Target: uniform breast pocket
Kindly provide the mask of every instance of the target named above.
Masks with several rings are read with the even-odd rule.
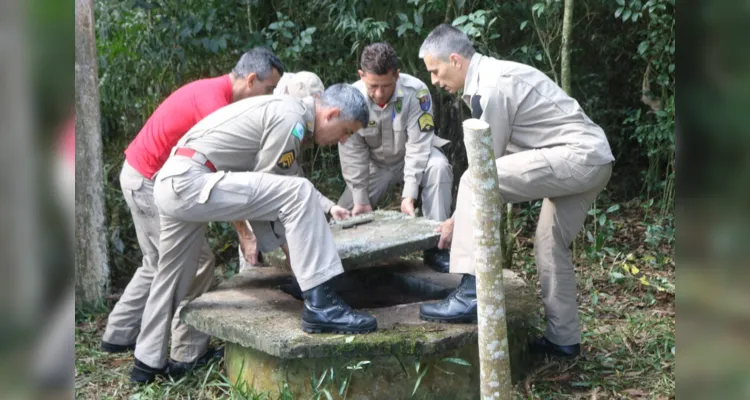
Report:
[[[379,148],[382,144],[382,138],[378,129],[376,128],[369,128],[362,130],[360,134],[370,148]]]

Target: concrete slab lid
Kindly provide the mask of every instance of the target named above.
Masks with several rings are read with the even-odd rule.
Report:
[[[436,247],[440,235],[434,230],[439,226],[439,222],[420,217],[410,217],[400,212],[379,210],[369,214],[356,216],[344,221],[331,221],[331,229],[339,255],[345,268],[348,268],[378,260],[402,256],[410,253]],[[372,221],[362,225],[350,227],[354,223]]]
[[[410,217],[400,212],[379,210],[372,213],[356,216],[344,221],[330,221],[331,231],[342,263],[346,271],[370,266],[377,261],[396,258],[401,256],[435,247],[439,239],[439,233],[435,231],[440,223],[421,217]],[[271,266],[285,267],[285,257],[282,250],[278,249],[263,256]]]

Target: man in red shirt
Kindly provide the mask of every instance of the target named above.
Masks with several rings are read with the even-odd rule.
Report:
[[[284,70],[282,63],[270,50],[263,48],[253,48],[242,56],[230,74],[192,82],[178,89],[161,103],[125,151],[126,158],[120,176],[121,189],[132,215],[139,244],[143,254],[142,266],[138,268],[115,307],[109,315],[108,324],[101,343],[101,350],[112,353],[123,352],[134,349],[141,325],[142,316],[159,260],[159,239],[160,231],[159,214],[154,202],[153,191],[153,179],[169,157],[173,148],[186,132],[206,116],[231,103],[248,97],[271,94],[276,86]],[[182,365],[193,364],[212,355],[208,348],[208,337],[179,321],[180,305],[172,322],[172,337],[171,360]],[[204,238],[195,281],[187,298],[193,298],[190,294],[203,293],[213,280],[215,258],[208,243]],[[233,223],[240,233],[240,238],[247,237],[244,221]]]

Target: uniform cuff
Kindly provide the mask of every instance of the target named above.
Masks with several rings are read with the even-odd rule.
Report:
[[[418,198],[419,189],[419,185],[414,182],[405,182],[404,184],[404,188],[402,192],[402,198],[404,198],[408,197],[414,199]]]
[[[323,195],[319,194],[320,205],[323,210],[326,214],[330,212],[331,208],[335,205],[335,203]]]
[[[369,194],[367,189],[353,189],[352,192],[353,200],[355,205],[369,205],[370,203]]]

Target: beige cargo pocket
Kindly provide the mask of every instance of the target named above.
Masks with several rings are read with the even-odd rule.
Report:
[[[553,173],[550,163],[539,151],[532,150],[532,157],[526,159],[519,157],[508,156],[500,159],[508,160],[523,161],[524,165],[518,166],[522,169],[521,178],[528,183],[535,183],[544,180],[550,179],[550,177]],[[518,168],[517,166],[512,169]]]
[[[572,174],[571,170],[570,161],[563,157],[560,153],[559,149],[555,148],[550,149],[546,149],[541,152],[543,156],[548,162],[554,176],[556,178],[560,180],[566,180],[571,178]]]
[[[219,171],[214,173],[207,179],[202,188],[199,195],[197,202],[200,204],[205,204],[208,200],[210,196],[211,192],[215,186],[225,175],[225,171]]]
[[[164,184],[169,185],[176,196],[185,200],[184,191],[190,186],[192,179],[180,178],[191,168],[190,164],[181,162],[175,163],[171,163],[167,162],[164,166],[158,173],[154,179],[160,182],[165,180]]]
[[[142,186],[145,178],[134,172],[130,172],[123,170],[120,175],[120,185],[123,190],[130,190],[135,191],[140,190]]]
[[[570,161],[570,165],[573,179],[577,182],[582,191],[588,191],[594,188],[602,185],[602,175],[599,173],[602,168],[608,168],[607,165],[600,166],[580,164]]]
[[[571,162],[565,159],[561,158],[553,157],[549,161],[553,173],[555,177],[561,180],[566,180],[571,178],[572,176]]]

